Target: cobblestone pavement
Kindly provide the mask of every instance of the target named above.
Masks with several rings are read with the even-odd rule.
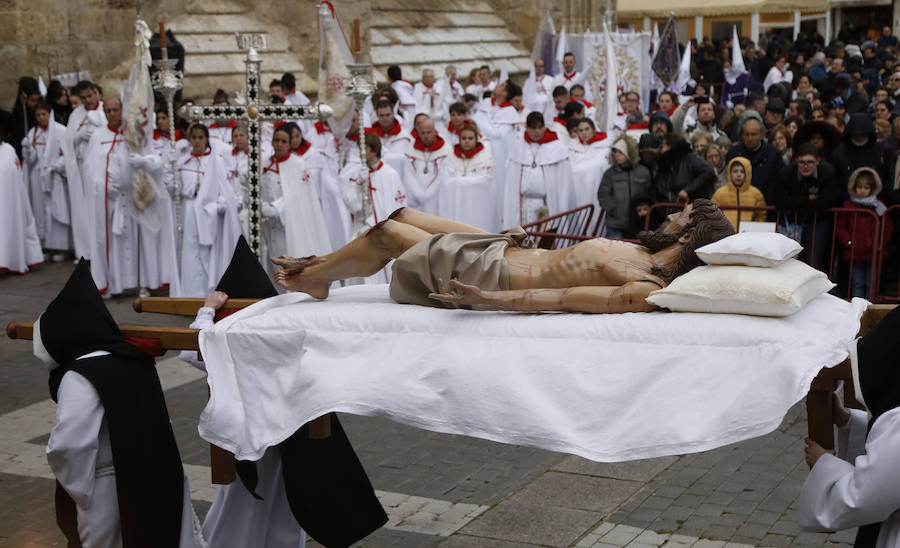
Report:
[[[552,452],[424,431],[377,418],[342,415],[341,419],[390,517],[388,524],[362,542],[362,546],[507,548],[517,546],[640,547],[851,546],[855,529],[829,535],[803,532],[796,523],[796,500],[807,471],[801,455],[807,426],[802,402],[789,412],[779,429],[769,435],[702,453],[607,465]],[[53,514],[53,481],[43,450],[53,419],[53,404],[48,398],[46,370],[32,358],[29,343],[5,340],[0,343],[0,547],[64,546]],[[197,418],[207,399],[203,375],[175,359],[161,361],[159,368],[180,450],[190,479],[196,510],[202,520],[215,491],[208,483],[208,445],[197,436]],[[63,284],[73,265],[56,263],[25,276],[0,275],[0,323],[33,320]],[[110,309],[120,323],[186,325],[185,319],[133,313],[130,296],[109,300]]]

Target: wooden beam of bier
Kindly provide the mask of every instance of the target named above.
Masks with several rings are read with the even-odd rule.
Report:
[[[181,298],[155,297],[141,298],[139,297],[134,300],[132,305],[134,310],[139,313],[145,312],[186,316],[195,316],[198,310],[203,307],[205,298]],[[262,299],[242,298],[231,298],[226,301],[222,308],[243,308],[251,305]]]
[[[187,328],[144,326],[132,326],[122,325],[118,327],[124,337],[150,338],[159,339],[162,347],[167,350],[199,350],[198,337],[199,330]],[[7,325],[6,331],[9,338],[29,340],[33,339],[33,322],[12,322]]]

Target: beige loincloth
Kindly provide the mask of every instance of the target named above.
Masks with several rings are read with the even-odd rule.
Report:
[[[461,233],[436,234],[415,244],[397,258],[393,263],[390,290],[390,297],[398,303],[438,307],[457,308],[453,305],[429,298],[428,294],[438,292],[438,279],[443,280],[445,288],[451,278],[487,291],[509,290],[509,269],[503,253],[509,247],[530,247],[528,237],[520,227],[505,234]]]

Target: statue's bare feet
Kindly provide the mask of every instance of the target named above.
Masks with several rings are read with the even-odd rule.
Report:
[[[303,292],[317,299],[324,299],[328,297],[330,283],[313,279],[307,276],[303,276],[305,269],[313,265],[322,263],[325,259],[321,257],[312,256],[300,258],[296,258],[284,256],[280,256],[272,259],[273,264],[283,267],[275,273],[275,282],[287,290]]]
[[[287,270],[296,269],[302,270],[308,267],[325,261],[325,257],[315,256],[310,256],[298,258],[284,255],[272,258],[271,260],[274,264]]]

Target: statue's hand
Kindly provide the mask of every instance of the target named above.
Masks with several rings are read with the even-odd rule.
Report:
[[[489,300],[483,291],[476,286],[464,284],[454,279],[450,280],[448,286],[445,287],[442,279],[438,279],[438,292],[429,294],[429,298],[435,299],[445,303],[454,304],[458,306],[467,305],[476,305],[489,304]]]

